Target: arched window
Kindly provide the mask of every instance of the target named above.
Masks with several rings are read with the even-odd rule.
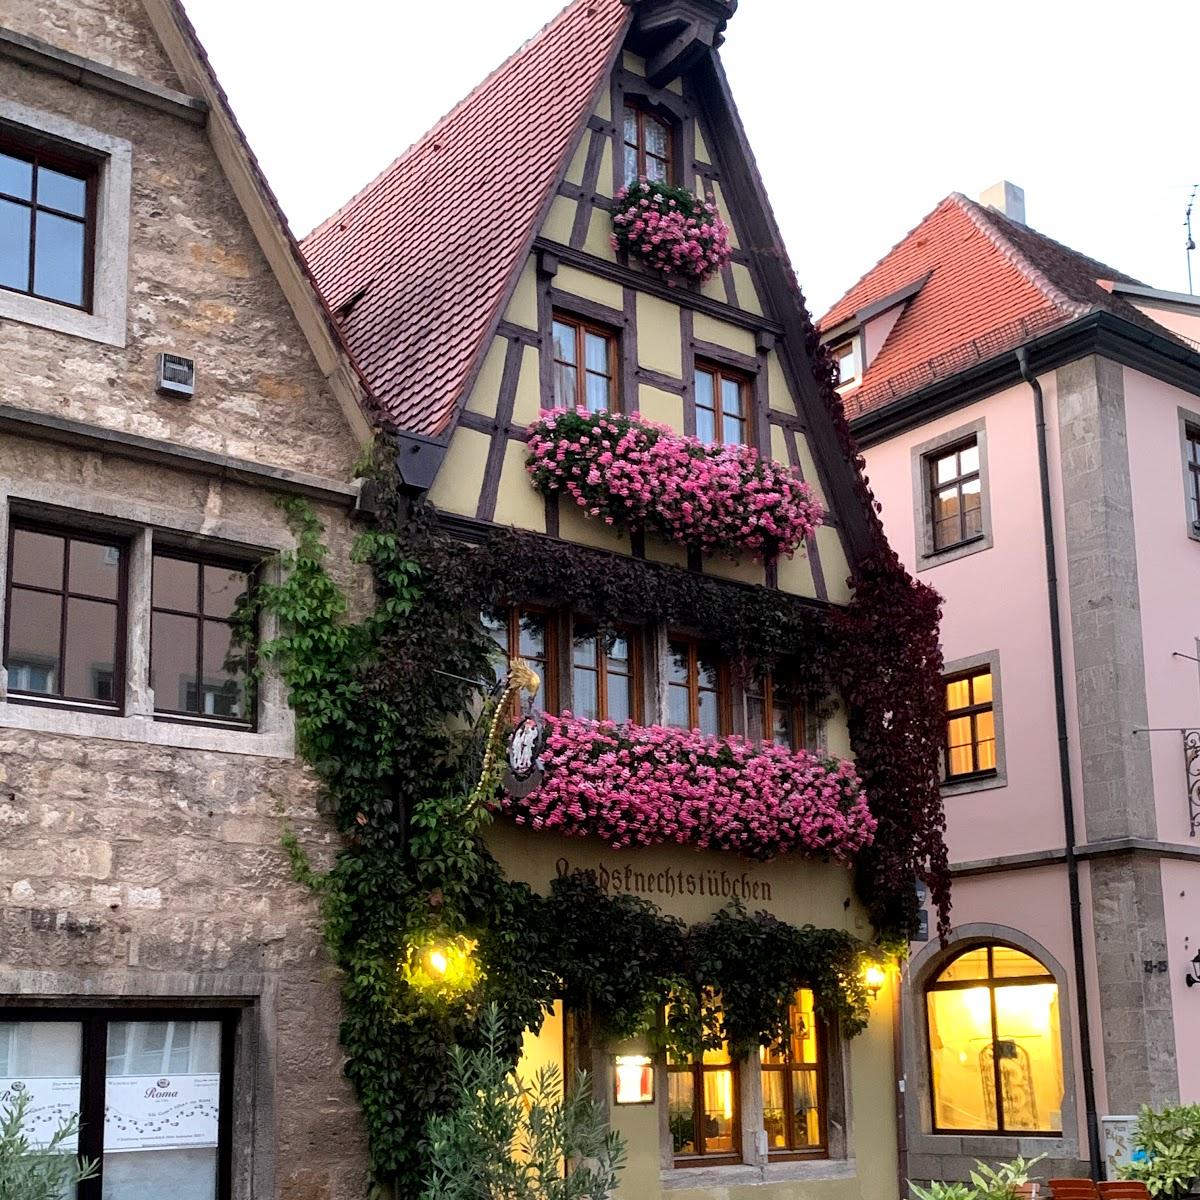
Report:
[[[998,944],[975,947],[955,957],[926,989],[934,1131],[1037,1134],[1061,1133],[1064,1078],[1058,987],[1051,972],[1034,957],[1008,946]]]

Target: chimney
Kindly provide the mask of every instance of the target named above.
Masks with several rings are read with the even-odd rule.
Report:
[[[1015,222],[1024,225],[1026,221],[1025,216],[1025,194],[1022,188],[1006,180],[994,184],[981,193],[978,201],[986,207],[993,208]]]

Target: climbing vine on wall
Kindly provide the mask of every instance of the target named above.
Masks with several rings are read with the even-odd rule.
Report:
[[[480,764],[479,679],[489,676],[492,647],[478,613],[517,598],[588,611],[601,620],[681,621],[710,639],[745,670],[764,665],[786,670],[813,699],[843,687],[851,700],[851,724],[873,809],[895,843],[881,855],[859,857],[862,894],[882,935],[896,941],[909,930],[913,876],[930,862],[902,810],[920,791],[879,798],[877,791],[899,781],[885,749],[874,757],[862,739],[906,737],[908,725],[890,723],[903,705],[883,711],[889,689],[906,686],[904,653],[885,669],[877,656],[897,654],[897,641],[919,630],[927,612],[895,630],[886,611],[876,617],[857,601],[841,619],[802,599],[514,531],[500,531],[470,548],[440,531],[435,512],[400,498],[386,469],[379,476],[381,518],[358,537],[353,557],[373,573],[377,601],[363,618],[351,620],[345,595],[328,570],[320,525],[301,503],[289,507],[298,548],[285,557],[284,583],[260,587],[243,617],[271,612],[283,632],[261,651],[281,674],[296,712],[298,749],[320,777],[344,845],[327,875],[312,871],[295,836],[285,838],[298,877],[320,893],[330,949],[343,973],[343,1046],[368,1129],[376,1176],[400,1195],[418,1195],[423,1182],[425,1120],[449,1102],[448,1065],[451,1046],[475,1044],[479,1007],[495,999],[512,1030],[537,1029],[551,999],[560,995],[613,1037],[644,1027],[670,996],[672,1021],[664,1036],[677,1046],[699,1046],[725,1036],[741,1047],[778,1038],[786,1023],[785,998],[803,981],[817,990],[825,1014],[853,1034],[864,1021],[866,1001],[855,968],[864,947],[843,931],[796,929],[734,908],[691,930],[634,897],[608,897],[588,878],[559,879],[545,898],[505,876],[480,839],[492,811],[474,795]],[[456,939],[476,946],[478,983],[456,999],[413,984],[410,947]],[[842,665],[852,643],[858,667]],[[587,928],[586,947],[571,934]]]

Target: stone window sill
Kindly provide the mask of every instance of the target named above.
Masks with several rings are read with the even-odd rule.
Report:
[[[289,720],[283,728],[256,731],[228,729],[161,721],[145,716],[128,716],[0,702],[0,727],[26,730],[55,735],[92,738],[287,760],[294,756],[294,738]]]
[[[660,1173],[660,1182],[663,1192],[767,1185],[776,1183],[855,1179],[856,1167],[854,1160],[819,1159],[774,1163],[763,1166],[741,1164],[703,1168],[686,1168],[665,1170]]]

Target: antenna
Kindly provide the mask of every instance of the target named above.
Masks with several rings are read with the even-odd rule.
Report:
[[[1200,188],[1200,184],[1193,184],[1186,208],[1184,223],[1187,235],[1185,245],[1187,257],[1188,290],[1190,294],[1194,294],[1193,288],[1191,254],[1196,248],[1192,235],[1191,224],[1191,216],[1197,192]]]

